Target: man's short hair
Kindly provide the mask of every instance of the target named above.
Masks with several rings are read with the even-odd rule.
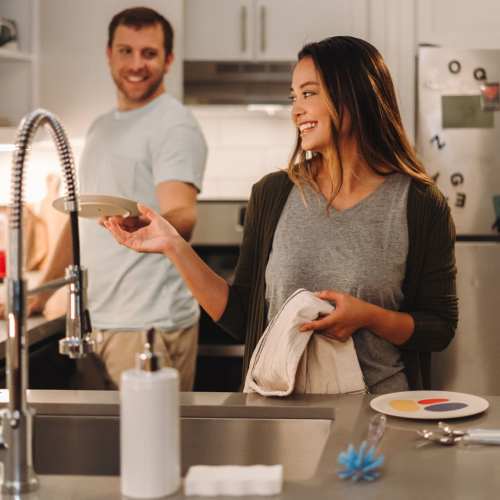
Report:
[[[115,32],[118,26],[123,25],[128,27],[132,27],[136,29],[140,29],[146,26],[151,26],[157,24],[161,25],[164,36],[164,42],[165,58],[173,51],[173,40],[174,36],[172,27],[168,20],[160,14],[152,9],[145,7],[135,7],[121,11],[113,17],[108,27],[108,48],[112,47]]]

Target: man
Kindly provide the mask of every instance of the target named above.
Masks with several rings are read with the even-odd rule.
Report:
[[[89,129],[79,168],[80,192],[119,196],[140,201],[156,209],[188,240],[196,222],[196,196],[201,186],[206,157],[206,144],[195,120],[187,109],[167,94],[163,79],[173,61],[173,31],[168,21],[152,9],[139,7],[125,10],[114,16],[109,26],[107,56],[109,66],[117,91],[117,108],[97,118]],[[179,369],[182,390],[192,390],[196,360],[199,308],[172,264],[158,255],[140,255],[116,244],[109,233],[94,220],[80,219],[82,265],[88,269],[89,284],[88,297],[97,357],[103,362],[110,388],[119,387],[121,372],[134,366],[135,354],[143,350],[145,329],[154,326],[158,332],[154,348],[164,354],[166,364]],[[70,232],[68,223],[42,281],[46,281],[62,275],[71,258]],[[30,306],[32,310],[41,310],[48,298],[39,296]],[[128,218],[127,223],[133,226],[142,222],[136,218]]]

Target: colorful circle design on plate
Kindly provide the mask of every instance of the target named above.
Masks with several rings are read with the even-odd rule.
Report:
[[[440,403],[447,402],[450,400],[446,398],[430,398],[432,399],[427,399],[419,400],[418,403],[422,405],[426,405]]]
[[[397,399],[390,401],[390,405],[394,410],[401,411],[405,411],[409,412],[414,411],[419,411],[420,408],[418,404],[413,400],[398,400]]]
[[[468,405],[466,403],[456,402],[446,402],[448,403],[443,403],[435,404],[425,407],[424,409],[428,411],[433,411],[437,412],[446,411],[450,411],[462,409],[467,407]]]
[[[453,402],[446,398],[429,398],[427,399],[422,399],[417,401],[410,399],[395,399],[390,401],[389,404],[392,409],[403,412],[415,412],[422,409],[433,412],[442,412],[458,410],[465,408],[469,405],[462,402]]]

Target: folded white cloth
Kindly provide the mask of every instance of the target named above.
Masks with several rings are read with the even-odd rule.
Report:
[[[335,307],[328,302],[318,298],[313,293],[300,288],[287,299],[278,313],[268,326],[253,352],[245,382],[244,393],[256,392],[265,396],[286,396],[292,393],[311,393],[330,394],[364,392],[366,388],[352,338],[345,342],[340,342],[322,335],[298,331],[301,325],[333,311]]]
[[[190,467],[184,481],[184,492],[186,496],[194,495],[205,496],[228,495],[236,496],[251,495],[275,495],[281,493],[283,481],[283,465],[276,465],[268,466],[264,465],[242,466],[205,466],[199,465]]]

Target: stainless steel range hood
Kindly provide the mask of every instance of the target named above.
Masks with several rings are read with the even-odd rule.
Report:
[[[241,62],[212,62],[184,61],[184,101],[188,104],[289,104],[288,98],[292,71],[294,62],[261,62],[257,63]]]

